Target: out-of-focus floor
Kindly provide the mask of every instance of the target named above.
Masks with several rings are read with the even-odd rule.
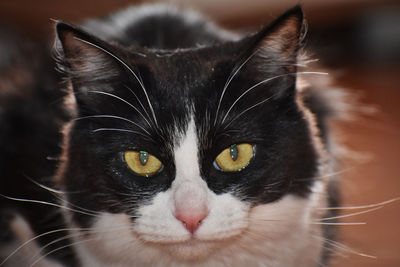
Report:
[[[346,143],[350,149],[365,155],[369,154],[369,159],[361,159],[347,164],[342,174],[341,183],[343,206],[356,206],[377,203],[395,198],[400,197],[400,88],[399,83],[400,69],[385,70],[381,69],[367,69],[360,66],[347,69],[343,77],[338,78],[337,84],[362,92],[364,96],[363,102],[373,105],[378,109],[377,113],[340,126],[346,139]],[[343,222],[365,222],[365,225],[349,225],[340,227],[341,233],[340,241],[349,247],[354,252],[339,249],[343,256],[337,255],[334,260],[334,266],[375,267],[400,267],[400,200],[385,205],[384,207],[367,213],[342,219]],[[343,214],[357,212],[363,210],[343,210]],[[368,254],[376,259],[356,254]]]
[[[390,49],[396,53],[400,48],[393,50],[391,39],[383,39],[381,33],[398,40],[397,35],[388,33],[389,27],[399,25],[395,12],[392,20],[385,20],[385,13],[376,12],[373,20],[368,19],[385,4],[385,9],[388,14],[400,6],[397,0],[368,0],[322,1],[302,0],[309,22],[312,48],[322,48],[321,52],[316,50],[315,57],[330,57],[334,59],[335,69],[342,70],[342,75],[336,77],[336,84],[363,93],[362,102],[376,107],[379,111],[374,115],[365,116],[352,122],[339,125],[349,148],[363,155],[370,155],[370,159],[348,160],[342,170],[341,186],[343,206],[355,206],[372,204],[400,197],[400,63],[389,56],[385,59],[396,63],[390,67],[384,67],[362,60],[364,56],[378,56]],[[371,212],[341,219],[343,223],[363,222],[367,224],[341,226],[340,242],[350,249],[337,249],[338,254],[334,259],[334,267],[400,267],[400,199]],[[0,22],[5,22],[25,30],[26,34],[36,37],[52,31],[50,18],[74,21],[105,14],[133,3],[144,1],[126,0],[105,1],[107,0],[85,1],[79,0],[63,1],[43,0],[36,3],[26,0],[0,1]],[[181,5],[197,7],[211,17],[231,28],[251,27],[256,28],[275,17],[282,11],[299,2],[298,0],[240,1],[228,1],[184,0],[173,0]],[[360,210],[344,210],[342,214],[362,211]],[[366,51],[366,47],[379,50]],[[376,258],[367,257],[359,254],[367,254]],[[363,25],[362,31],[356,28]]]

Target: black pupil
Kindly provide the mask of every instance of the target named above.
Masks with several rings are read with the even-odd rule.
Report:
[[[145,166],[148,160],[148,152],[144,151],[140,151],[139,156],[140,163],[144,166]]]
[[[238,156],[238,150],[236,144],[232,144],[234,145],[231,145],[230,149],[230,153],[232,160],[235,160],[233,161],[237,160]]]

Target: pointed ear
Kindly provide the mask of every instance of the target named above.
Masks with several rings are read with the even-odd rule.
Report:
[[[287,11],[259,32],[252,38],[252,42],[250,50],[256,51],[256,54],[261,61],[259,64],[264,60],[272,61],[278,64],[280,63],[290,69],[290,71],[295,70],[295,66],[297,58],[297,54],[302,45],[303,38],[305,34],[306,28],[302,9],[300,5],[297,5]],[[290,66],[294,67],[294,69],[291,69]]]
[[[86,83],[102,81],[107,81],[119,75],[119,67],[110,50],[113,46],[89,34],[77,27],[63,22],[58,22],[56,25],[56,31],[58,39],[56,41],[56,51],[60,69],[64,72],[66,72],[75,87],[82,83]]]
[[[279,54],[284,57],[291,57],[296,56],[298,50],[302,44],[301,44],[305,31],[306,26],[305,24],[303,12],[301,6],[298,5],[288,10],[261,32],[261,35],[266,34],[266,36],[262,39],[260,44],[261,48],[273,51]]]

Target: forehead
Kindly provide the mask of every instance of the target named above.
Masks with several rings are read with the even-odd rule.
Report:
[[[205,48],[182,49],[163,51],[151,51],[146,54],[146,58],[142,61],[144,65],[154,76],[153,78],[165,81],[166,82],[175,83],[179,82],[182,83],[190,81],[203,80],[208,79],[217,71],[227,70],[227,63],[233,60],[231,51],[227,51],[221,47],[203,47]]]
[[[198,104],[202,105],[207,104],[207,108],[212,108],[212,100],[215,99],[223,85],[229,75],[229,69],[227,65],[221,63],[229,61],[228,57],[218,54],[216,50],[212,48],[206,48],[202,49],[179,50],[173,51],[159,51],[148,53],[138,62],[132,62],[133,66],[138,69],[138,75],[143,80],[143,84],[154,106],[156,113],[166,119],[171,116],[185,117],[187,119],[190,108],[198,111],[202,108]],[[140,98],[143,94],[139,91],[138,95]]]
[[[199,135],[200,143],[204,143],[203,139],[214,129],[212,124],[223,88],[234,68],[237,55],[232,47],[228,48],[221,46],[193,49],[188,49],[168,51],[149,51],[137,61],[132,60],[132,64],[142,81],[156,115],[162,135],[171,141],[170,137],[177,143],[176,139],[185,132],[190,120],[194,121],[196,130],[200,131]],[[144,94],[138,85],[131,84],[145,109],[149,108]],[[236,96],[238,90],[242,84],[237,78],[229,87],[229,98]],[[231,102],[226,95],[221,110]],[[122,88],[125,94],[129,94],[126,88]]]

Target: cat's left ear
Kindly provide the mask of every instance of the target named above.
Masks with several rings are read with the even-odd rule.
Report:
[[[257,65],[267,64],[269,68],[265,68],[272,72],[277,71],[270,67],[275,64],[275,66],[290,72],[296,70],[297,54],[302,45],[302,44],[306,30],[306,26],[302,9],[300,5],[297,5],[287,11],[251,38],[248,44],[246,59],[252,54],[257,61]]]

